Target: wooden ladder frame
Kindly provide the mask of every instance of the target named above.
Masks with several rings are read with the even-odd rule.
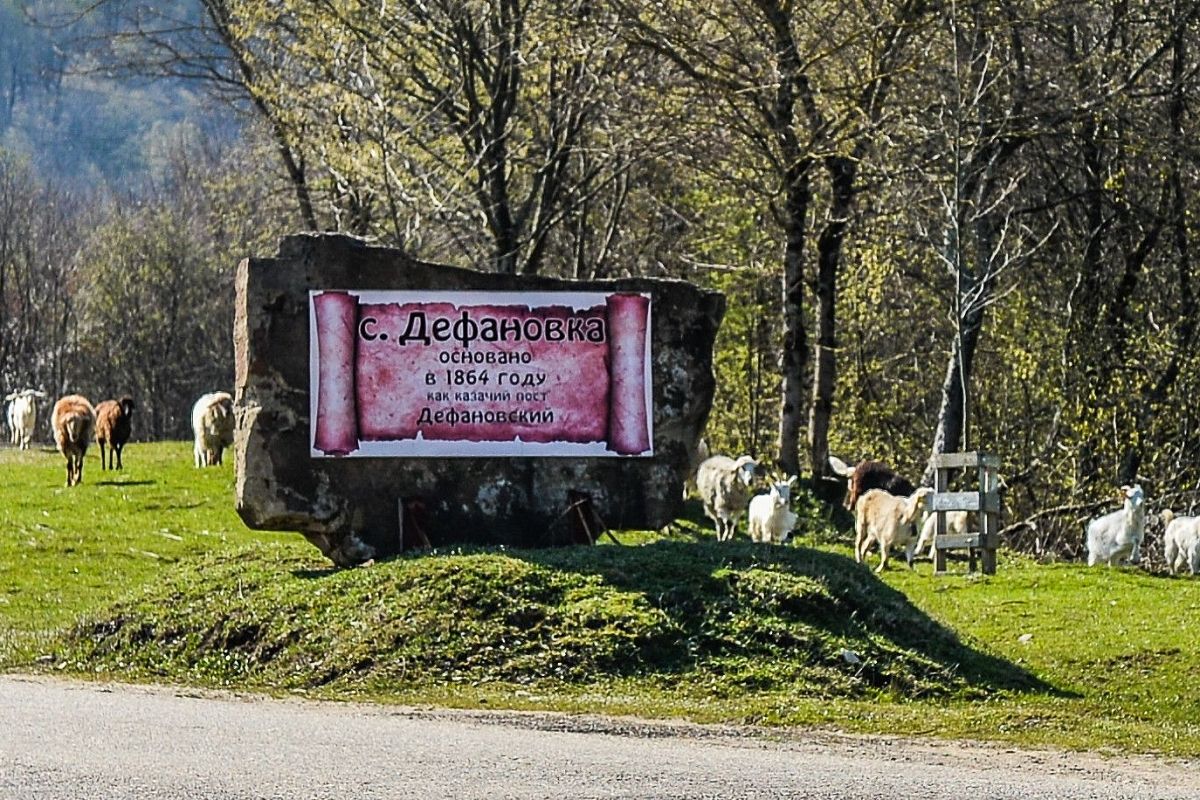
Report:
[[[929,511],[937,514],[937,534],[934,547],[934,574],[946,574],[946,550],[967,548],[969,552],[969,571],[975,572],[977,552],[980,556],[983,574],[994,574],[996,570],[996,553],[999,543],[999,528],[1001,504],[998,488],[999,457],[981,452],[937,454],[932,457],[931,464],[934,470],[934,494],[929,497]],[[944,511],[961,511],[974,512],[979,522],[978,530],[954,535],[946,534],[946,520]],[[977,469],[979,491],[949,492],[951,470]]]

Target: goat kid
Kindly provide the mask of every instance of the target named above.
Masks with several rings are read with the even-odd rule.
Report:
[[[1160,513],[1164,524],[1164,558],[1170,572],[1173,576],[1185,565],[1193,576],[1200,572],[1200,517],[1192,516],[1175,516],[1171,510],[1165,510]]]
[[[926,516],[914,549],[918,555],[928,546],[928,555],[931,559],[935,555],[937,532],[937,513],[944,513],[946,518],[945,531],[946,535],[960,535],[966,533],[968,518],[968,511],[946,511],[944,512],[930,512]]]
[[[790,491],[796,480],[796,476],[789,476],[786,481],[778,480],[772,483],[768,493],[754,496],[750,501],[748,511],[748,531],[750,539],[756,542],[782,544],[787,540],[796,524],[797,515],[790,510]]]
[[[1086,529],[1086,537],[1089,566],[1104,562],[1112,567],[1124,559],[1134,565],[1140,563],[1140,549],[1144,538],[1145,520],[1145,496],[1141,487],[1137,485],[1120,487],[1125,502],[1123,508],[1090,521]]]

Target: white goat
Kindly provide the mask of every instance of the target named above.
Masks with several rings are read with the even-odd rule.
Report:
[[[751,456],[744,455],[736,459],[718,455],[709,457],[698,466],[696,479],[697,489],[703,504],[705,513],[715,524],[718,541],[731,540],[735,534],[737,522],[746,507],[757,463]]]
[[[908,497],[899,497],[880,489],[872,489],[859,496],[856,505],[856,529],[855,558],[857,563],[862,563],[872,542],[879,542],[881,560],[876,572],[880,574],[885,569],[891,547],[899,545],[906,545],[906,561],[911,570],[916,542],[914,523],[926,505],[927,497],[934,492],[930,487],[921,487]]]
[[[1139,485],[1120,487],[1125,499],[1123,508],[1092,520],[1087,524],[1086,533],[1089,567],[1104,561],[1111,567],[1126,558],[1132,564],[1140,563],[1140,549],[1144,538],[1145,518],[1145,494]]]
[[[214,392],[203,395],[196,401],[192,411],[192,426],[194,434],[194,461],[196,467],[200,467],[221,464],[223,449],[233,444],[234,421],[232,396],[226,392]]]
[[[21,391],[11,393],[4,398],[8,401],[7,414],[7,422],[10,431],[11,443],[22,449],[29,449],[31,439],[35,429],[36,421],[36,399],[46,397],[45,393],[38,390],[26,389]]]
[[[936,547],[937,527],[937,513],[931,512],[926,516],[914,549],[915,554],[920,554],[925,547],[929,548],[928,555],[932,559]],[[960,535],[966,533],[968,518],[968,511],[944,511],[946,519],[945,530],[946,535]]]
[[[797,519],[796,514],[790,510],[790,490],[796,480],[796,476],[791,476],[785,481],[772,482],[769,493],[756,495],[750,501],[748,511],[748,531],[750,539],[756,542],[782,544],[795,526]]]
[[[1176,574],[1179,569],[1186,565],[1191,575],[1196,575],[1200,570],[1200,517],[1192,516],[1182,516],[1176,517],[1172,511],[1164,510],[1161,514],[1164,525],[1164,558],[1171,573]]]

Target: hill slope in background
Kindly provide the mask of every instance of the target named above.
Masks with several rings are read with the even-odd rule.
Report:
[[[202,132],[206,137],[227,140],[237,135],[239,124],[231,107],[208,100],[198,85],[179,80],[150,80],[127,77],[108,77],[89,60],[86,42],[102,41],[116,24],[120,3],[99,4],[90,15],[79,19],[50,16],[55,4],[44,1],[27,4],[14,0],[0,0],[0,149],[30,163],[42,177],[67,188],[82,189],[102,185],[118,191],[133,191],[152,178],[165,145],[185,133]],[[184,18],[200,13],[197,5],[190,0],[175,3]]]

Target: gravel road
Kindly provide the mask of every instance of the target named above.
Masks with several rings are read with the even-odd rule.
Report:
[[[1043,751],[1021,751],[986,745],[648,722],[618,718],[537,714],[460,712],[268,699],[155,687],[78,683],[11,675],[0,677],[0,797],[26,800],[236,798],[808,798],[857,800],[911,798],[1114,798],[1200,798],[1200,773],[1196,763]]]

